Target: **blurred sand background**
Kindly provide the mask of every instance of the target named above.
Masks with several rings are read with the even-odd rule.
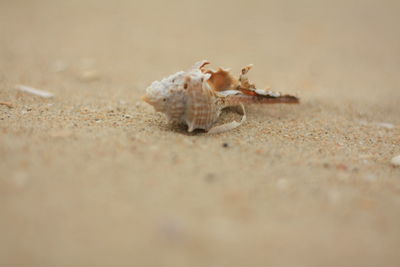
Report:
[[[12,103],[12,109],[0,104],[0,266],[400,266],[400,169],[390,165],[390,159],[400,153],[400,67],[400,1],[90,1],[0,0],[0,101]],[[152,81],[186,68],[201,59],[208,59],[216,66],[230,67],[235,72],[248,63],[255,64],[249,78],[261,87],[269,85],[275,90],[299,95],[302,101],[301,105],[248,107],[248,121],[238,129],[218,135],[186,134],[185,129],[168,125],[162,116],[139,99]],[[55,93],[54,99],[45,99],[15,90],[15,84],[23,84]],[[241,118],[238,114],[226,112],[221,121]]]

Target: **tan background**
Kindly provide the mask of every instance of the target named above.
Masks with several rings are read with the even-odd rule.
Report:
[[[0,266],[350,266],[400,266],[400,169],[390,165],[390,159],[400,153],[400,68],[399,1],[72,1],[28,1],[0,0],[0,100],[12,103],[13,109],[0,104]],[[168,126],[163,116],[141,101],[140,97],[150,82],[191,66],[196,60],[208,59],[216,66],[231,67],[234,72],[250,62],[255,65],[249,77],[260,86],[270,85],[275,90],[298,94],[303,102],[298,106],[264,106],[248,108],[248,121],[237,130],[213,136],[202,133],[187,134],[184,128]],[[55,93],[54,99],[45,99],[16,91],[15,84],[23,84]],[[240,119],[235,113],[226,113],[221,120]]]

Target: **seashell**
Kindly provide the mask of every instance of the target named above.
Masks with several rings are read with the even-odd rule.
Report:
[[[188,71],[180,71],[159,81],[154,81],[146,90],[146,95],[141,99],[153,106],[156,111],[164,113],[168,121],[174,123],[185,123],[188,127],[188,131],[191,132],[196,129],[202,129],[211,133],[217,133],[233,129],[241,125],[246,119],[244,104],[250,104],[299,103],[299,99],[294,96],[277,93],[261,89],[257,89],[255,85],[249,82],[247,75],[248,71],[252,68],[252,64],[243,68],[238,78],[234,77],[228,69],[220,68],[216,71],[204,68],[209,62],[205,60],[196,63]],[[232,106],[241,106],[243,115],[241,122],[233,122],[213,127],[223,109]]]

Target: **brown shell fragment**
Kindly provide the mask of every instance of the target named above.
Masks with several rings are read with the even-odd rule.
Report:
[[[238,80],[229,73],[229,69],[223,70],[225,69],[220,68],[216,71],[210,70],[205,70],[204,73],[212,74],[208,82],[212,88],[216,91],[220,91],[231,90],[237,89],[237,88],[239,84]]]

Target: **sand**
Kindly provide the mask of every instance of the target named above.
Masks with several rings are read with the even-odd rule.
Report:
[[[400,153],[400,46],[398,1],[77,1],[20,1],[2,0],[0,6],[0,103],[0,119],[0,266],[400,266],[400,168],[391,165],[390,160]],[[249,63],[255,64],[249,78],[260,86],[270,86],[275,90],[298,95],[301,99],[301,105],[276,105],[247,107],[247,123],[232,131],[216,135],[199,132],[188,134],[185,128],[168,125],[164,117],[139,99],[152,81],[186,68],[201,59],[208,59],[216,66],[230,67],[234,73]],[[21,92],[14,87],[19,84],[51,92],[54,97],[44,98]],[[239,120],[241,115],[226,111],[220,121]]]

